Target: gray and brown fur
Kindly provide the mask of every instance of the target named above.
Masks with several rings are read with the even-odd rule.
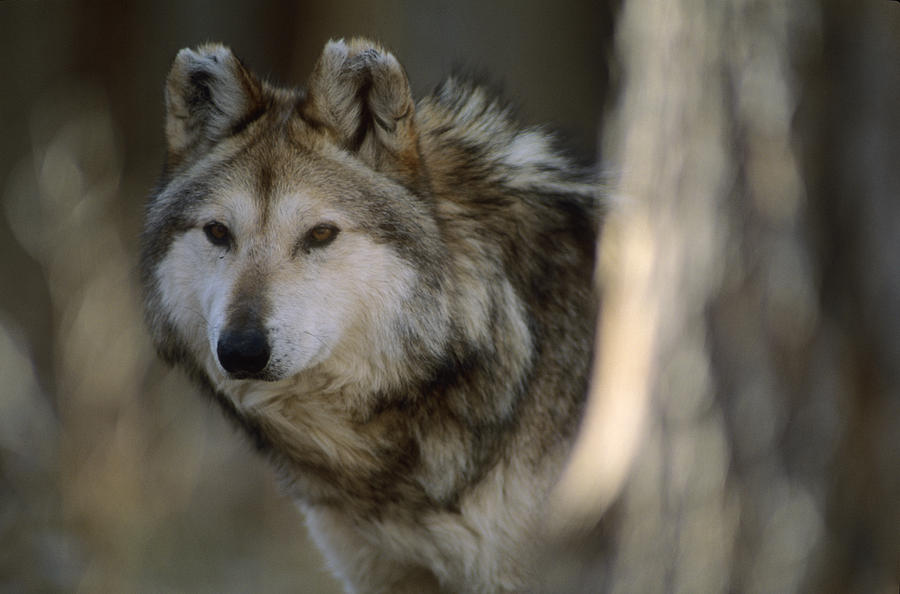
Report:
[[[329,42],[304,91],[280,89],[259,80],[226,48],[213,44],[179,52],[167,80],[167,155],[164,175],[147,209],[141,262],[148,324],[162,359],[185,369],[249,435],[274,464],[334,570],[351,592],[512,592],[534,587],[533,556],[542,531],[543,506],[571,445],[585,400],[595,316],[592,276],[599,210],[593,181],[552,148],[551,139],[540,129],[518,127],[500,102],[478,85],[450,78],[431,95],[414,104],[404,70],[390,53],[366,40]],[[236,353],[229,372],[223,366],[223,350]],[[251,342],[260,349],[248,364]],[[227,228],[227,241],[212,237]]]

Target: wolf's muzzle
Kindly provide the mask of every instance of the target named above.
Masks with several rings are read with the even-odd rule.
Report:
[[[263,328],[252,327],[224,331],[219,338],[217,345],[217,354],[219,362],[226,371],[238,377],[248,375],[256,374],[264,370],[272,353]]]

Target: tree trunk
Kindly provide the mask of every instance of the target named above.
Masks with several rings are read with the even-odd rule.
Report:
[[[627,0],[617,30],[624,85],[605,138],[618,177],[601,246],[599,274],[604,299],[592,398],[579,445],[558,492],[555,519],[562,542],[548,572],[548,591],[682,592],[896,592],[900,549],[900,125],[900,4],[884,0],[860,3],[768,0]]]

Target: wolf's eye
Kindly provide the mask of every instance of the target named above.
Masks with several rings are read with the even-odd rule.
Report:
[[[308,238],[310,247],[321,247],[329,243],[334,240],[338,233],[338,228],[330,224],[322,223],[312,228],[308,234]]]
[[[215,245],[222,246],[228,246],[231,239],[231,235],[227,226],[217,221],[213,221],[204,226],[203,229],[209,241]]]

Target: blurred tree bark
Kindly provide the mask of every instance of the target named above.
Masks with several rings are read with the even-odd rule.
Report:
[[[600,250],[599,278],[604,305],[592,399],[580,444],[560,485],[555,520],[564,538],[548,571],[548,592],[896,592],[900,553],[900,135],[900,4],[886,1],[740,0],[627,0],[617,30],[624,86],[605,139],[619,176]]]

